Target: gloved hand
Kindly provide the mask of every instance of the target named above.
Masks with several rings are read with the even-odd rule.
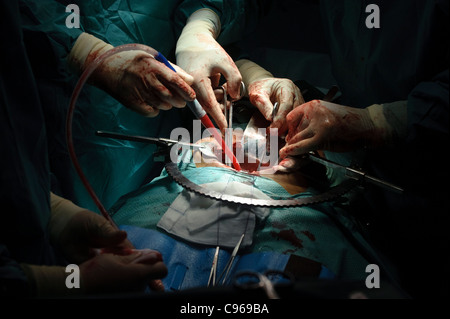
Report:
[[[136,252],[132,247],[130,242],[126,240],[127,232],[114,228],[110,222],[102,216],[93,212],[84,209],[65,199],[50,192],[51,208],[51,216],[49,224],[50,241],[60,249],[70,263],[82,264],[79,269],[83,273],[83,264],[94,259],[94,265],[98,264],[106,270],[104,276],[116,276],[115,272],[118,267],[127,267],[123,271],[127,272],[128,264],[133,261],[151,265],[162,261],[161,253],[151,250],[149,255],[141,256],[143,252]],[[137,272],[134,278],[136,283],[142,279],[143,271],[153,278],[161,278],[167,270],[162,263],[150,269],[142,269],[141,273]],[[88,279],[87,287],[94,287],[92,291],[88,289],[87,292],[97,292],[103,285],[107,285],[107,277],[103,277],[105,281],[95,279],[101,277],[102,270],[100,269],[98,274],[94,272],[90,281],[90,273],[85,273]],[[61,277],[61,270],[56,267],[35,268],[36,276],[45,278],[49,276]],[[140,284],[150,284],[153,290],[164,290],[161,280],[146,281]],[[44,291],[59,289],[53,285],[47,286],[43,283],[40,289]],[[131,287],[119,281],[117,288]],[[104,255],[114,254],[113,257],[100,257]],[[134,270],[129,270],[131,276]],[[117,280],[110,277],[110,281]],[[110,262],[112,264],[104,264]]]
[[[220,32],[220,19],[214,12],[208,9],[200,9],[192,14],[189,18],[178,40],[176,48],[176,54],[177,64],[187,72],[194,77],[193,87],[197,95],[197,99],[208,114],[210,114],[222,131],[227,127],[227,121],[223,113],[223,107],[217,100],[213,90],[219,85],[220,76],[223,75],[226,79],[227,94],[234,100],[240,99],[241,76],[233,61],[221,46],[215,40]]]
[[[110,251],[118,252],[129,247],[126,242],[127,232],[115,229],[107,219],[100,215],[79,207],[71,202],[52,193],[51,194],[51,206],[52,212],[49,226],[50,238],[53,244],[60,249],[68,261],[79,264],[96,255],[98,249],[104,248]]]
[[[299,155],[315,150],[325,150],[337,152],[346,152],[362,147],[372,147],[391,146],[395,144],[396,140],[404,138],[406,134],[406,100],[387,104],[375,104],[363,109],[349,107],[319,100],[313,100],[296,108],[288,114],[287,119],[289,133],[286,137],[286,144],[280,151],[280,157],[284,158],[289,155]]]
[[[135,252],[128,255],[101,254],[86,261],[79,266],[80,274],[80,284],[79,288],[68,288],[66,285],[66,279],[69,274],[65,272],[65,267],[57,266],[41,266],[25,264],[20,264],[23,270],[32,284],[34,293],[38,297],[61,296],[100,293],[118,293],[120,292],[143,291],[150,281],[166,276],[167,270],[162,261],[161,255],[157,251],[152,255],[147,254],[145,262],[133,262],[142,256],[142,252]]]
[[[304,100],[299,88],[289,79],[280,78],[276,78],[269,72],[255,63],[245,59],[236,62],[243,79],[251,103],[257,107],[267,120],[272,122],[269,128],[277,128],[281,137],[287,130],[286,116],[291,110],[304,103]],[[272,115],[275,101],[279,103],[274,119]]]
[[[90,77],[89,82],[105,91],[125,106],[145,116],[152,117],[157,116],[160,110],[167,110],[176,107],[184,107],[187,101],[195,100],[195,92],[190,86],[193,82],[193,78],[177,66],[172,64],[177,71],[177,74],[171,70],[164,64],[154,59],[152,55],[144,51],[125,51],[111,56],[98,66]],[[79,73],[83,72],[89,64],[97,57],[114,47],[89,34],[83,32],[78,38],[68,57],[69,67]]]

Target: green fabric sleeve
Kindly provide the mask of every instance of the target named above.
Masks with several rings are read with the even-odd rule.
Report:
[[[65,78],[69,73],[65,60],[76,40],[83,31],[81,24],[79,29],[75,28],[68,28],[66,25],[66,19],[72,12],[66,13],[66,6],[56,1],[52,0],[35,1],[29,0],[20,0],[20,9],[22,28],[24,36],[24,40],[30,61],[33,66],[33,71],[37,77],[44,76],[48,78],[57,79]]]
[[[20,0],[20,8],[22,23],[25,30],[32,32],[46,33],[53,43],[59,45],[62,50],[63,48],[65,55],[69,52],[78,37],[84,30],[83,26],[81,23],[79,28],[69,28],[66,24],[66,20],[72,12],[66,12],[67,6],[57,1],[51,0],[42,0],[38,2],[31,0]]]

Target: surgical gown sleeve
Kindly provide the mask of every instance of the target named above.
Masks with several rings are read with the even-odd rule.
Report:
[[[48,265],[56,263],[55,253],[50,244],[47,227],[50,216],[50,178],[47,154],[46,134],[43,116],[35,81],[24,45],[24,41],[20,23],[18,1],[0,1],[0,34],[2,38],[2,46],[0,62],[0,167],[1,171],[0,188],[0,294],[25,296],[30,293],[29,285],[19,265],[22,262],[31,264]]]
[[[380,12],[380,28],[374,29],[366,27],[366,20],[369,14],[365,12],[367,3],[362,1],[343,1],[321,0],[321,13],[327,42],[332,63],[332,71],[342,94],[341,104],[356,107],[366,107],[375,103],[382,104],[406,99],[409,94],[418,83],[429,80],[448,66],[449,42],[444,40],[448,31],[448,1],[423,1],[417,0],[377,1]]]
[[[444,154],[449,142],[449,125],[450,121],[449,112],[449,71],[448,69],[435,76],[432,80],[422,82],[413,89],[408,98],[408,135],[406,141],[407,145],[411,147],[410,157],[412,162],[416,162],[417,171],[415,180],[419,180],[432,191],[446,189],[448,190],[448,184],[449,174],[447,154]]]
[[[64,60],[70,51],[79,35],[83,32],[83,26],[81,23],[80,28],[69,28],[66,24],[66,19],[73,12],[66,12],[66,6],[62,2],[64,1],[48,0],[35,1],[31,0],[19,0],[20,6],[21,19],[24,30],[24,34],[27,46],[33,48],[33,56],[39,57],[39,62],[38,71],[60,74],[67,71],[63,64],[56,64],[60,61]],[[35,69],[37,64],[32,62]],[[70,3],[77,3],[77,1],[73,1]]]
[[[400,200],[398,196],[389,192],[383,192],[382,197],[389,208],[396,213],[392,217],[401,219],[408,215],[424,216],[424,211],[428,217],[423,219],[431,222],[438,218],[448,218],[449,201],[446,199],[449,189],[448,181],[450,178],[447,160],[446,149],[450,139],[449,124],[450,119],[449,112],[449,70],[447,69],[438,74],[430,80],[421,82],[412,90],[407,99],[407,134],[404,140],[394,149],[390,148],[370,151],[369,155],[371,167],[375,174],[385,179],[393,181],[403,186],[407,192]],[[381,194],[375,193],[373,204],[382,205]],[[448,224],[440,222],[436,224],[440,227]]]
[[[174,34],[172,16],[181,0],[149,1],[134,0],[122,1],[61,0],[43,1],[23,0],[21,13],[23,21],[27,48],[37,82],[47,127],[50,166],[53,179],[52,190],[57,194],[74,202],[80,206],[96,211],[98,210],[78,177],[69,157],[65,139],[65,120],[70,98],[78,78],[68,70],[66,57],[78,35],[85,31],[114,46],[129,43],[141,43],[151,46],[173,61],[176,41]],[[146,118],[124,107],[116,100],[103,91],[91,85],[85,85],[79,97],[74,115],[73,128],[74,142],[79,160],[85,174],[89,177],[89,181],[105,207],[109,207],[121,196],[140,187],[144,183],[160,173],[161,168],[154,163],[152,155],[156,149],[156,145],[118,141],[95,136],[94,132],[99,129],[135,135],[169,137],[172,129],[181,126],[184,119],[181,114],[186,110],[176,108],[163,112],[156,118]],[[78,4],[80,11],[80,29],[67,29],[65,20],[69,14],[64,11],[69,3]]]
[[[216,39],[221,46],[228,45],[243,38],[243,36],[256,27],[259,16],[264,9],[261,1],[251,0],[209,0],[205,1],[193,0],[185,0],[177,7],[175,14],[175,28],[177,36],[179,36],[190,15],[199,9],[206,8],[213,10],[219,16],[221,23],[221,31],[219,37]]]

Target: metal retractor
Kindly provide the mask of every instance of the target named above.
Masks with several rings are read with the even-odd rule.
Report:
[[[174,180],[177,183],[186,189],[197,194],[213,199],[237,204],[264,207],[295,207],[311,205],[334,200],[344,195],[355,187],[368,183],[398,193],[403,193],[403,188],[368,175],[361,171],[347,167],[341,165],[320,157],[311,152],[307,155],[311,161],[315,162],[334,169],[342,170],[347,178],[337,186],[332,187],[321,193],[309,196],[284,199],[260,199],[248,198],[224,194],[205,188],[189,180],[180,170],[177,163],[170,160],[170,151],[173,146],[182,145],[200,150],[203,146],[190,143],[184,143],[179,141],[160,138],[152,138],[146,137],[125,135],[111,132],[97,131],[98,136],[155,144],[160,148],[154,155],[164,161],[166,171]]]
[[[195,193],[209,198],[236,204],[265,207],[294,207],[305,206],[330,201],[335,199],[343,195],[359,184],[358,180],[349,179],[345,180],[340,184],[322,193],[306,197],[286,199],[272,199],[268,200],[248,198],[224,194],[205,188],[193,182],[183,175],[177,164],[169,161],[165,164],[165,168],[168,174],[181,186],[186,189]]]

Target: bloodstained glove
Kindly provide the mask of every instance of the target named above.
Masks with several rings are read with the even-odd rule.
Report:
[[[317,150],[325,150],[337,152],[344,152],[353,150],[363,147],[369,147],[373,148],[394,145],[396,141],[406,136],[406,114],[407,106],[406,101],[401,101],[383,104],[375,104],[363,109],[349,107],[319,100],[314,100],[301,105],[290,112],[287,117],[288,131],[286,138],[286,144],[280,151],[280,157],[284,158],[289,155],[298,155]]]
[[[172,64],[178,72],[174,72],[145,51],[133,50],[117,53],[107,58],[98,66],[90,77],[89,82],[105,91],[125,106],[144,116],[153,117],[159,114],[159,110],[168,110],[173,106],[181,108],[185,106],[187,101],[195,100],[195,92],[190,86],[193,82],[193,78],[177,66]],[[93,60],[114,47],[89,34],[83,32],[78,38],[68,57],[69,67],[77,73],[82,73]]]
[[[221,75],[225,76],[227,93],[234,101],[241,97],[240,91],[241,81],[241,76],[236,66],[231,58],[221,46],[215,40],[220,32],[220,20],[216,13],[208,9],[200,9],[192,14],[189,18],[177,42],[176,53],[177,64],[187,72],[194,77],[193,87],[196,93],[197,99],[208,114],[212,116],[216,123],[223,132],[227,125],[227,121],[223,113],[223,106],[218,102],[213,89],[218,87]]]
[[[242,75],[243,81],[247,89],[249,99],[252,104],[256,106],[267,120],[272,122],[269,128],[277,128],[281,137],[287,130],[286,116],[291,110],[304,103],[304,100],[299,88],[289,79],[281,78],[274,78],[272,74],[253,62],[248,60],[243,59],[236,62],[237,65]],[[273,118],[274,102],[278,103],[277,109]]]

